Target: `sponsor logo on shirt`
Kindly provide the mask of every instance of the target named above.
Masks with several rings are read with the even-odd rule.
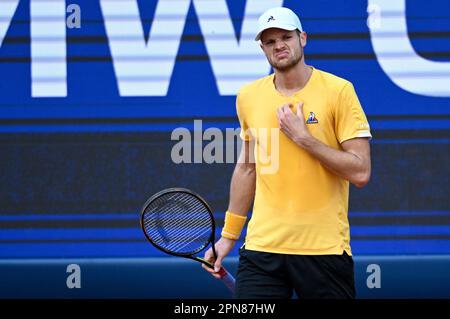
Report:
[[[306,122],[306,124],[316,124],[318,123],[318,119],[315,116],[314,112],[310,112],[310,113]]]

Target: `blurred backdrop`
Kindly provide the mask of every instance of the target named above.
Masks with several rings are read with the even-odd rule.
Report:
[[[356,0],[352,1],[312,0],[295,1],[267,0],[0,0],[0,269],[1,297],[65,296],[124,297],[218,297],[205,290],[165,292],[159,283],[174,268],[167,287],[181,287],[176,278],[177,269],[184,269],[207,285],[217,285],[192,261],[173,261],[174,257],[165,257],[146,242],[139,225],[140,208],[150,195],[166,187],[187,187],[202,195],[213,206],[220,229],[228,202],[229,185],[234,163],[225,159],[236,158],[236,140],[226,140],[222,159],[211,163],[174,163],[171,154],[178,140],[171,135],[175,129],[182,128],[203,138],[203,145],[191,143],[192,157],[212,142],[202,135],[209,128],[217,128],[225,135],[226,128],[239,128],[234,101],[239,87],[271,72],[258,43],[253,41],[258,16],[269,7],[284,5],[297,12],[308,35],[306,63],[350,80],[354,85],[372,129],[372,179],[364,189],[351,188],[349,213],[353,251],[357,265],[357,283],[362,297],[449,297],[450,213],[449,187],[450,119],[450,3],[445,0]],[[84,264],[91,270],[90,289],[71,290],[66,286],[67,264]],[[111,276],[121,273],[117,295],[104,292],[99,274],[103,268]],[[367,287],[370,264],[380,265],[387,287]],[[425,286],[421,292],[410,288],[415,279]],[[235,267],[237,252],[235,248],[229,261],[231,269]],[[144,278],[146,283],[143,289],[135,287]],[[43,289],[42,282],[54,282]],[[416,274],[408,273],[416,265]]]

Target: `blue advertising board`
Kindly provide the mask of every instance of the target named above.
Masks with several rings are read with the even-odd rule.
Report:
[[[372,129],[372,180],[363,190],[351,188],[349,214],[354,255],[435,255],[450,253],[449,159],[450,149],[450,3],[445,0],[292,1],[271,0],[0,0],[0,7],[0,188],[0,258],[136,258],[162,255],[147,244],[139,226],[139,209],[148,197],[163,188],[176,186],[194,189],[213,205],[220,228],[227,205],[230,179],[234,165],[229,162],[178,164],[170,159],[175,142],[170,134],[179,127],[193,132],[199,120],[201,129],[216,128],[223,132],[228,128],[238,128],[235,104],[236,94],[240,87],[272,72],[255,37],[258,16],[268,8],[283,5],[297,12],[309,37],[305,51],[306,64],[352,81]]]

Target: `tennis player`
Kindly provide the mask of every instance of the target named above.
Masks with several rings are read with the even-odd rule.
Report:
[[[218,257],[215,261],[215,271],[219,270],[225,257],[235,245],[246,222],[248,212],[253,201],[253,212],[249,222],[244,246],[239,249],[239,262],[236,280],[236,298],[292,298],[294,290],[299,298],[355,298],[354,269],[350,240],[348,214],[349,182],[361,188],[370,180],[371,166],[369,140],[371,135],[368,123],[353,86],[349,81],[305,64],[304,49],[307,43],[307,36],[297,15],[288,8],[279,7],[267,10],[258,20],[259,28],[256,38],[275,73],[243,86],[237,94],[237,112],[242,130],[243,148],[231,180],[230,200],[221,237],[216,244]],[[272,149],[279,149],[279,169],[274,173],[264,174],[262,170],[264,164],[257,156],[253,164],[249,155]],[[279,147],[274,147],[272,139],[251,133],[279,127]],[[212,252],[208,249],[204,258],[213,261]],[[203,267],[217,277],[218,273]],[[276,154],[271,154],[270,158],[277,158]]]

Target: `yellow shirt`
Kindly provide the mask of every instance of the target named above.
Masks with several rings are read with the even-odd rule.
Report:
[[[341,149],[340,143],[356,137],[371,137],[369,126],[352,84],[348,81],[328,73],[313,68],[313,72],[305,87],[290,97],[283,95],[275,89],[273,74],[253,82],[240,89],[237,98],[237,111],[241,127],[241,136],[244,140],[255,139],[256,189],[252,216],[249,222],[245,241],[246,249],[276,253],[313,255],[328,254],[342,254],[344,250],[351,255],[348,213],[349,182],[330,172],[316,159],[296,144],[279,130],[276,110],[283,104],[292,103],[294,113],[300,100],[304,103],[303,109],[307,127],[313,136],[332,148]]]

